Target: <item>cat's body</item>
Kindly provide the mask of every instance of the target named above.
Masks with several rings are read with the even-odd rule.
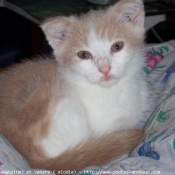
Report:
[[[139,130],[129,130],[127,129],[137,128],[140,120],[143,119],[145,111],[149,108],[147,100],[148,90],[142,72],[144,61],[142,50],[144,37],[143,19],[144,15],[142,3],[138,0],[125,0],[106,10],[92,11],[85,15],[78,17],[72,17],[68,18],[62,17],[53,18],[45,22],[42,27],[50,44],[54,50],[54,54],[58,62],[48,59],[36,61],[29,61],[10,70],[4,75],[0,77],[0,113],[0,121],[1,125],[0,132],[6,136],[12,143],[29,161],[33,167],[41,168],[69,170],[80,169],[89,165],[98,165],[106,163],[131,151],[138,143],[139,139],[143,136],[143,132]],[[75,162],[67,164],[75,158]],[[120,133],[115,131],[128,130]],[[84,146],[76,146],[79,144]]]

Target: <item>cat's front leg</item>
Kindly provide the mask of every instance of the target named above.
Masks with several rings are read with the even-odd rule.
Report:
[[[46,153],[49,157],[55,157],[59,155],[61,153],[69,148],[73,147],[82,141],[87,139],[90,135],[90,131],[87,124],[86,117],[86,113],[83,106],[82,105],[77,99],[73,97],[68,97],[70,98],[62,98],[55,101],[55,100],[50,104],[50,108],[49,111],[51,111],[51,122],[50,129],[47,136],[43,138],[40,144]]]

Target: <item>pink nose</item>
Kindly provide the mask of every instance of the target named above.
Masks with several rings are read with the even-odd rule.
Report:
[[[112,66],[105,66],[100,68],[99,67],[99,71],[106,77],[108,77],[111,67]]]

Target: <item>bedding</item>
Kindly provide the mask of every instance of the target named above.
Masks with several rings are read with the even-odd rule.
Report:
[[[146,63],[143,70],[150,86],[151,91],[150,96],[150,102],[152,107],[145,115],[145,119],[139,123],[141,128],[145,125],[146,133],[140,144],[136,147],[128,157],[104,167],[89,167],[76,174],[83,175],[94,175],[133,174],[140,174],[138,175],[148,174],[175,175],[175,40],[171,40],[171,41],[160,44],[147,45],[145,48]],[[29,164],[27,162],[1,134],[0,137],[0,175],[11,174],[53,174],[55,173],[45,170],[39,170],[31,169]]]

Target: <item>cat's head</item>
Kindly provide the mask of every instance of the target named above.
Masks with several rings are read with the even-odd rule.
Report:
[[[90,82],[103,86],[113,85],[117,80],[123,76],[127,68],[134,57],[135,53],[142,47],[144,38],[144,15],[143,4],[141,0],[123,0],[112,6],[105,10],[90,11],[89,13],[81,15],[78,17],[74,16],[66,17],[57,17],[46,20],[41,27],[43,30],[49,43],[54,50],[54,54],[65,74],[83,78]]]

